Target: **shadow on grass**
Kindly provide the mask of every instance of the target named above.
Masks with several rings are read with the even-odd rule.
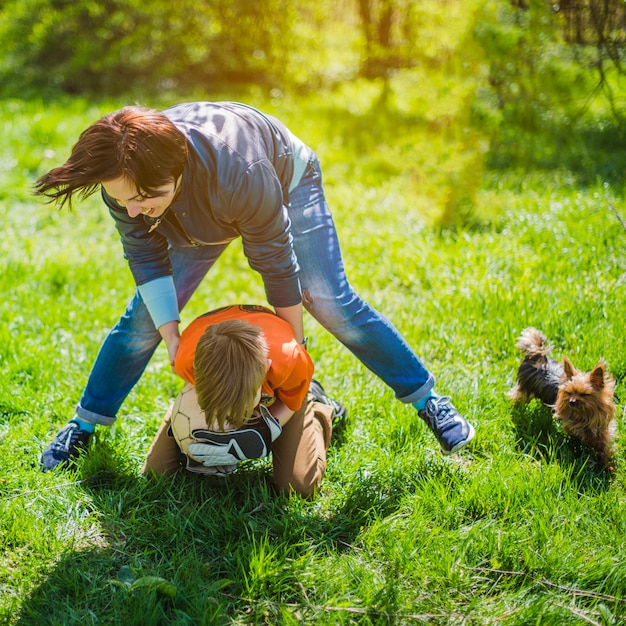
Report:
[[[357,524],[361,527],[366,527],[375,520],[392,515],[400,509],[404,500],[416,492],[424,484],[431,480],[454,492],[467,478],[461,467],[449,462],[438,454],[431,456],[427,455],[416,459],[412,467],[398,466],[374,471],[360,470],[349,484],[342,501],[340,519],[349,520],[351,526]]]
[[[17,625],[110,623],[130,625],[193,624],[228,623],[228,614],[245,609],[247,594],[239,580],[263,542],[270,544],[276,525],[271,518],[288,516],[281,506],[286,500],[274,501],[263,469],[242,472],[221,481],[183,474],[168,478],[149,478],[126,472],[123,468],[108,470],[102,450],[98,450],[100,468],[84,482],[85,497],[92,503],[99,521],[98,537],[88,537],[89,549],[79,549],[80,541],[73,541],[42,582],[23,603]]]
[[[245,623],[279,623],[285,603],[308,604],[306,593],[298,578],[298,564],[350,549],[374,509],[378,516],[387,514],[399,503],[406,476],[384,477],[389,494],[372,499],[373,482],[358,483],[344,509],[322,512],[314,503],[275,494],[269,461],[252,462],[228,477],[202,477],[182,472],[170,477],[139,476],[136,469],[105,437],[81,461],[75,475],[83,481],[77,508],[89,511],[94,524],[80,524],[86,534],[68,538],[67,550],[58,557],[39,584],[23,602],[14,623],[24,626],[34,624],[80,624],[111,623],[144,626],[166,624],[226,624],[240,618]],[[369,490],[358,490],[366,483]]]
[[[521,452],[545,463],[556,463],[570,471],[572,484],[580,490],[606,490],[610,486],[611,476],[598,460],[594,452],[563,432],[561,426],[554,418],[551,410],[536,399],[528,404],[513,405],[511,416],[516,435],[516,444]]]

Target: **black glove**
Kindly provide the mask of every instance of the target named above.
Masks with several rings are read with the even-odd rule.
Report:
[[[245,460],[265,457],[270,453],[272,442],[282,433],[282,427],[265,406],[260,405],[250,421],[241,429],[225,432],[221,432],[198,429],[191,431],[195,441],[188,445],[188,453],[192,460],[199,464],[187,463],[187,470],[203,473],[229,473],[233,471],[238,463]],[[210,468],[215,468],[214,471],[206,471]]]

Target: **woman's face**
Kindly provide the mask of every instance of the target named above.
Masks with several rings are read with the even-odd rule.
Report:
[[[102,181],[101,185],[106,194],[127,210],[130,217],[136,217],[141,214],[154,218],[161,217],[176,197],[181,178],[156,189],[158,195],[147,196],[137,189],[135,183],[124,175],[115,179],[107,181]]]

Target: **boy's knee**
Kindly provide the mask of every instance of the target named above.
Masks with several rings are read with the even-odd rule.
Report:
[[[309,498],[315,495],[321,484],[326,468],[326,463],[324,459],[318,458],[316,463],[305,470],[295,471],[289,476],[284,476],[279,478],[275,477],[275,485],[278,491],[283,494],[288,495],[295,493],[305,498]]]
[[[283,440],[290,445],[280,451],[288,451],[285,455],[279,453],[274,455],[274,483],[279,492],[288,495],[292,493],[296,493],[303,497],[308,498],[312,496],[318,491],[326,471],[326,452],[329,446],[332,432],[332,407],[315,402],[310,395],[305,406],[306,410],[304,422],[301,426],[295,441]],[[277,442],[286,434],[284,430]],[[297,425],[295,421],[293,426]]]

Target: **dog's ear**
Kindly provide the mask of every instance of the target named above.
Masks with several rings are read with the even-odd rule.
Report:
[[[565,377],[566,381],[567,380],[571,379],[577,372],[570,360],[566,356],[563,359],[563,365]]]
[[[590,381],[594,389],[600,390],[604,387],[605,381],[605,365],[601,362],[599,362],[590,373]]]

